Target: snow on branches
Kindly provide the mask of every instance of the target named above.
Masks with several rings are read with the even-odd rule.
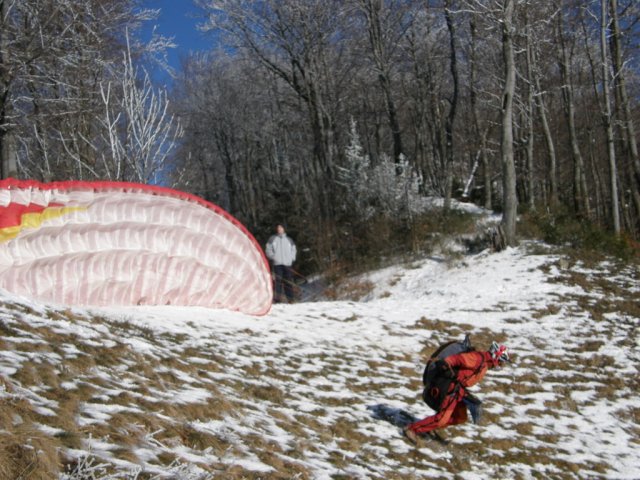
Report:
[[[133,63],[127,36],[127,49],[123,55],[123,75],[117,88],[121,94],[117,96],[112,96],[112,82],[101,85],[101,95],[104,106],[104,115],[101,122],[108,137],[106,141],[110,148],[110,154],[103,158],[104,167],[109,178],[122,179],[144,183],[157,183],[169,168],[168,160],[178,138],[182,136],[182,128],[174,116],[169,114],[169,102],[166,90],[155,88],[146,70],[140,71]]]
[[[403,154],[397,163],[384,153],[374,166],[361,144],[355,120],[351,119],[349,137],[349,143],[345,150],[346,164],[337,168],[337,183],[345,189],[344,202],[342,206],[345,210],[352,210],[355,215],[363,219],[369,219],[378,214],[390,217],[410,218],[418,209],[422,179]]]

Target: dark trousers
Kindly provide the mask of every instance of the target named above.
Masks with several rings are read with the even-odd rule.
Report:
[[[294,300],[293,275],[291,267],[283,265],[275,265],[273,269],[275,274],[275,297],[276,301],[284,300],[283,297],[283,293],[289,303]]]

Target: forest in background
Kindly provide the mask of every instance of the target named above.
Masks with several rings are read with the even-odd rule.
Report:
[[[157,35],[144,44],[138,34],[144,22],[153,22],[158,12],[142,8],[136,0],[0,0],[0,175],[43,180],[105,179],[160,183],[195,193],[229,210],[262,240],[277,222],[285,222],[308,256],[308,268],[325,268],[344,256],[366,254],[371,241],[381,250],[405,236],[428,233],[417,205],[423,196],[443,197],[444,224],[453,198],[502,212],[505,243],[516,242],[516,213],[570,218],[581,224],[592,224],[637,242],[640,232],[640,162],[637,148],[640,92],[640,5],[635,0],[306,0],[194,0],[203,16],[201,30],[211,32],[211,52],[186,57],[170,92],[153,85],[143,65],[161,63],[172,41]]]

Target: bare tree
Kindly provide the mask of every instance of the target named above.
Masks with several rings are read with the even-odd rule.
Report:
[[[516,185],[516,177],[513,144],[513,99],[515,92],[516,69],[515,65],[513,40],[514,30],[514,20],[515,0],[503,0],[501,6],[502,42],[502,47],[504,63],[504,84],[502,108],[502,121],[501,152],[503,187],[503,214],[501,224],[507,245],[515,245],[516,239],[517,206]]]
[[[627,70],[623,61],[623,54],[622,33],[619,20],[618,5],[618,0],[610,0],[609,4],[611,39],[610,43],[611,47],[611,55],[617,102],[619,103],[618,108],[621,115],[620,124],[622,125],[623,137],[627,146],[630,156],[635,179],[630,182],[630,186],[637,213],[640,214],[640,158],[638,150],[635,125],[631,110],[631,104],[627,90],[626,80]],[[636,13],[636,19],[640,19],[640,13]]]
[[[339,101],[340,93],[332,88],[332,81],[343,74],[335,70],[340,64],[334,55],[339,49],[340,37],[337,33],[342,19],[340,12],[344,9],[343,2],[335,1],[329,2],[317,0],[303,3],[293,0],[279,1],[273,0],[257,3],[240,0],[198,0],[197,4],[209,15],[209,21],[203,28],[207,30],[219,30],[228,34],[234,43],[261,63],[263,67],[286,83],[307,108],[312,137],[313,153],[311,165],[312,179],[308,186],[320,197],[321,214],[329,217],[332,207],[329,190],[321,186],[331,184],[337,158],[336,130],[334,102]]]
[[[531,211],[535,210],[536,206],[534,171],[534,120],[535,102],[534,73],[533,71],[535,59],[534,61],[533,41],[534,42],[532,30],[528,21],[527,21],[525,34],[526,42],[527,91],[526,108],[526,162],[527,176],[526,181],[528,193],[528,204]]]
[[[410,128],[415,132],[413,159],[427,181],[428,190],[436,193],[445,198],[446,210],[450,203],[456,158],[462,157],[454,144],[455,137],[454,122],[456,118],[460,91],[458,64],[458,39],[456,33],[457,25],[456,12],[449,8],[441,7],[428,10],[429,15],[418,16],[406,38],[405,51],[410,63],[406,68],[411,72],[411,77],[405,79],[405,93],[409,98],[407,105],[411,112]],[[448,44],[449,48],[443,49],[442,44]],[[467,174],[466,166],[463,170]]]
[[[517,181],[514,150],[514,98],[516,94],[516,63],[515,58],[516,6],[521,0],[494,0],[487,2],[476,0],[467,0],[468,7],[472,13],[480,18],[484,17],[489,29],[499,28],[501,39],[500,43],[502,66],[502,89],[500,111],[500,150],[502,181],[502,218],[500,226],[499,238],[495,242],[497,247],[510,246],[517,244],[516,229],[518,200],[517,195]]]
[[[449,65],[452,82],[452,91],[449,101],[449,111],[446,117],[445,124],[445,151],[444,155],[445,161],[445,178],[446,183],[444,203],[444,211],[450,210],[451,203],[453,178],[454,148],[454,124],[458,107],[460,86],[457,57],[458,55],[458,40],[455,23],[453,18],[452,5],[452,0],[445,0],[444,7],[444,12],[448,33],[449,31]]]
[[[611,106],[610,81],[611,77],[610,72],[610,67],[607,43],[607,31],[609,27],[608,6],[608,0],[600,0],[600,47],[602,102],[602,121],[606,136],[607,152],[609,163],[611,210],[611,215],[614,232],[619,234],[621,230],[618,188],[618,175],[613,124],[613,118]]]
[[[533,81],[535,85],[536,93],[535,97],[542,126],[549,159],[549,173],[550,195],[550,202],[553,204],[558,202],[558,163],[555,146],[547,111],[547,106],[544,97],[544,93],[541,86],[540,75],[536,72],[537,66],[535,47],[532,47],[531,58],[533,69]]]
[[[477,29],[475,16],[471,16],[470,23],[470,34],[469,73],[470,82],[469,89],[469,100],[476,141],[478,143],[477,156],[482,167],[484,202],[484,208],[488,210],[492,210],[492,174],[487,145],[487,138],[490,131],[491,123],[486,121],[484,122],[486,126],[482,126],[480,109],[478,103],[478,89],[479,89],[477,77],[479,59],[477,51]]]
[[[183,187],[216,202],[254,225],[266,220],[273,211],[287,211],[288,215],[295,216],[310,206],[307,201],[312,191],[307,183],[316,181],[315,173],[308,171],[312,163],[305,160],[309,156],[308,137],[305,122],[308,118],[305,109],[300,110],[287,85],[276,75],[254,75],[263,69],[254,59],[220,53],[207,57],[194,56],[187,61],[178,104],[181,120],[185,128],[185,135],[178,155],[188,161],[185,168],[188,174],[183,180]]]
[[[127,50],[123,53],[122,68],[123,75],[116,90],[111,82],[101,85],[101,97],[104,104],[104,116],[101,122],[107,137],[105,144],[109,145],[109,155],[101,154],[103,168],[108,178],[146,183],[158,183],[169,179],[171,154],[183,132],[179,122],[169,112],[169,103],[166,90],[154,88],[147,71],[134,66],[128,38],[127,39]],[[121,93],[116,96],[115,91]]]
[[[363,14],[366,21],[366,28],[369,48],[368,52],[374,66],[374,70],[383,96],[393,141],[393,158],[398,163],[403,153],[402,138],[397,109],[392,86],[393,78],[397,63],[397,51],[402,44],[404,36],[411,25],[414,12],[411,8],[411,2],[386,2],[382,0],[355,0],[356,9]]]
[[[196,82],[191,71],[184,77],[180,106],[187,131],[180,155],[193,162],[188,186],[215,196],[242,218],[261,225],[286,207],[302,224],[334,225],[317,233],[335,241],[340,222],[354,222],[340,207],[345,189],[338,185],[337,173],[347,167],[351,117],[357,122],[360,144],[372,167],[404,155],[422,175],[421,193],[453,198],[461,185],[467,198],[481,200],[490,208],[494,197],[502,200],[504,239],[515,244],[518,201],[542,211],[551,205],[566,206],[578,216],[604,224],[614,219],[607,200],[613,188],[607,131],[593,111],[604,110],[600,1],[582,2],[571,0],[451,0],[427,3],[416,0],[282,1],[198,0],[209,19],[205,29],[217,30],[225,48],[200,63]],[[610,0],[606,4],[610,17],[605,32],[610,111],[619,197],[614,204],[631,204],[620,217],[621,226],[638,225],[640,194],[636,195],[637,169],[632,144],[637,113],[638,66],[630,42],[639,36],[631,27],[636,15],[632,0],[618,0],[619,32]]]
[[[9,37],[8,32],[9,4],[9,0],[0,0],[0,178],[5,178],[15,174],[16,166],[14,150],[12,147],[10,126],[8,124],[7,118],[10,114],[9,109],[9,92],[11,79],[11,75],[9,69]]]
[[[15,159],[19,175],[49,180],[59,178],[94,178],[106,175],[95,154],[101,134],[99,118],[102,108],[100,83],[116,80],[120,74],[119,63],[126,30],[137,31],[143,23],[155,17],[159,12],[147,9],[140,9],[134,0],[115,0],[108,2],[97,0],[25,0],[18,2],[3,0],[0,39],[0,93],[0,138],[2,156],[3,176],[8,174],[8,164]],[[168,45],[164,39],[155,37],[150,44],[136,44],[135,55],[140,56],[149,53],[159,53]]]
[[[589,215],[590,205],[586,182],[585,168],[578,137],[576,123],[576,110],[574,88],[574,79],[571,72],[573,55],[576,48],[575,41],[569,41],[570,34],[565,24],[566,11],[561,0],[558,5],[556,34],[558,50],[558,61],[562,82],[561,88],[564,108],[570,140],[572,154],[574,165],[574,184],[573,188],[574,206],[578,215]]]

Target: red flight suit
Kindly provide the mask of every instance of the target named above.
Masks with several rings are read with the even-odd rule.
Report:
[[[450,356],[443,360],[454,369],[458,369],[457,381],[452,381],[449,388],[449,393],[443,400],[440,410],[436,414],[407,426],[416,433],[420,434],[451,425],[464,423],[467,419],[466,405],[462,401],[466,392],[465,388],[475,385],[483,378],[489,368],[495,367],[490,352],[481,352],[473,351]]]

